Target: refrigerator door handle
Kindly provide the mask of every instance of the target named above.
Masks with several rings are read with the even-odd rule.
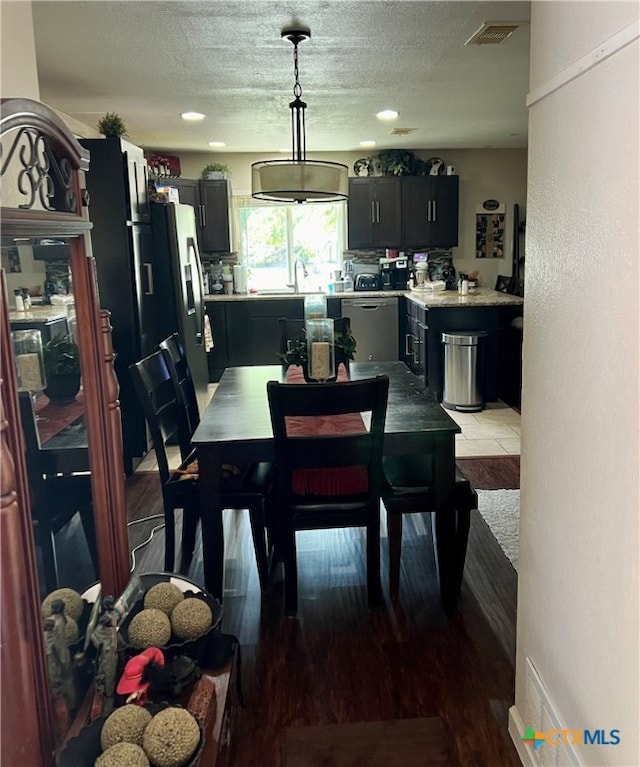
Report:
[[[199,320],[198,327],[195,334],[196,341],[198,345],[204,345],[204,288],[202,266],[197,248],[193,238],[188,238],[188,248],[191,252],[196,268],[198,281],[200,289],[200,295]]]
[[[154,295],[153,265],[150,263],[143,263],[146,273],[146,286],[145,295]]]

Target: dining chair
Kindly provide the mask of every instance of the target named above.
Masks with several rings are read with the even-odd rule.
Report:
[[[404,513],[430,513],[436,547],[438,547],[433,455],[409,455],[400,457],[384,457],[382,464],[383,470],[382,499],[387,512],[387,528],[389,547],[389,572],[390,594],[394,600],[399,596],[399,589],[403,522]],[[456,573],[455,594],[441,594],[445,601],[452,602],[461,588],[470,524],[470,511],[478,508],[478,499],[476,491],[460,469],[456,465],[454,499],[454,534],[452,551],[447,550],[442,546],[436,549],[436,556],[453,558],[452,562],[440,562],[440,567],[451,566]]]
[[[387,375],[351,382],[312,384],[283,384],[273,381],[266,383],[274,439],[277,512],[273,518],[277,551],[284,565],[285,608],[287,615],[294,616],[297,611],[297,570],[296,531],[350,527],[366,527],[367,590],[370,608],[382,603],[380,576],[380,514],[381,464],[389,382]],[[369,430],[365,426],[361,414],[371,412]]]
[[[305,320],[300,319],[279,318],[280,334],[280,354],[283,355],[289,351],[291,342],[304,337]],[[350,317],[341,317],[339,318],[334,318],[334,333],[347,333],[350,329]],[[340,348],[335,347],[335,366],[337,371],[339,364],[343,364],[347,372],[349,371],[349,359]]]
[[[25,454],[31,497],[31,513],[36,544],[41,549],[44,583],[48,593],[59,587],[57,558],[55,546],[55,535],[70,523],[75,514],[79,513],[88,548],[96,574],[99,572],[92,499],[91,478],[90,473],[47,474],[43,466],[43,455],[32,398],[28,392],[19,392],[19,405],[25,445]]]
[[[178,333],[174,333],[159,343],[159,348],[163,353],[174,385],[180,394],[187,414],[190,437],[200,422],[200,414],[196,392],[191,372],[182,341]]]
[[[193,554],[198,521],[206,510],[201,508],[197,455],[190,443],[191,434],[182,398],[174,385],[164,353],[159,350],[129,367],[131,376],[150,431],[154,451],[156,456],[163,497],[165,524],[165,571],[173,572],[175,563],[175,509],[182,508],[183,514],[180,573],[187,575]],[[225,467],[221,479],[221,508],[248,509],[260,583],[262,590],[267,589],[268,579],[267,545],[265,540],[266,522],[266,505],[271,479],[271,466],[267,463],[258,463],[245,468]],[[181,462],[176,470],[170,470],[166,441],[175,436],[179,444]]]

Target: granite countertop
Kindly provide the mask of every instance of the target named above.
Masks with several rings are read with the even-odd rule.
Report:
[[[28,323],[39,322],[45,323],[68,317],[67,307],[63,305],[57,306],[52,305],[40,306],[33,305],[28,311],[9,311],[9,319],[11,323],[30,322]]]
[[[437,292],[433,294],[429,291],[400,291],[396,290],[378,291],[354,291],[323,294],[330,298],[351,299],[355,298],[404,297],[419,305],[431,308],[450,308],[464,306],[474,307],[491,306],[522,305],[524,301],[522,297],[507,294],[484,288],[477,288],[474,293],[464,296],[459,295],[457,291],[452,290]],[[303,299],[305,294],[281,293],[283,294],[206,295],[205,300],[211,302],[263,301],[287,299]]]

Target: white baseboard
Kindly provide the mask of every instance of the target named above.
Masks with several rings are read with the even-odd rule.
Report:
[[[536,767],[536,763],[533,759],[531,750],[527,748],[521,739],[524,735],[524,726],[516,707],[515,705],[509,708],[508,731],[520,759],[524,767]]]

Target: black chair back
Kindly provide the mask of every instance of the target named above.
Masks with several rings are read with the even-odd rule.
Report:
[[[376,378],[350,382],[312,384],[283,384],[272,381],[266,384],[273,431],[277,470],[277,476],[289,489],[293,472],[297,469],[367,466],[369,476],[369,496],[373,499],[380,495],[382,454],[389,381],[385,375]],[[287,435],[285,419],[290,416],[335,416],[366,412],[371,412],[370,430],[359,433],[293,436]]]
[[[187,414],[190,436],[194,432],[200,422],[200,416],[196,392],[183,344],[178,333],[174,333],[159,344],[159,348],[165,356],[165,360],[176,389],[181,397]]]
[[[184,462],[191,453],[190,439],[191,434],[186,412],[182,399],[171,375],[165,354],[159,350],[129,367],[136,392],[144,413],[151,435],[153,446],[157,459],[161,482],[165,485],[170,479],[171,475],[166,447],[168,440],[176,438],[180,447],[181,458]]]
[[[42,451],[32,398],[28,392],[19,392],[19,406],[25,446],[25,456],[31,496],[31,516],[35,526],[35,536],[37,545],[41,547],[44,579],[48,592],[58,587],[58,577],[57,560],[53,536],[62,530],[79,512],[88,548],[97,574],[98,563],[92,498],[91,477],[89,473],[47,475],[43,466]]]

